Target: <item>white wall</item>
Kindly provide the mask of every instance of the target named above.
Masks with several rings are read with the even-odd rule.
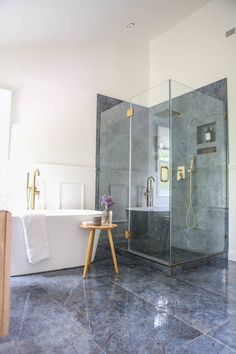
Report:
[[[7,200],[7,192],[6,192],[8,177],[7,172],[8,150],[9,131],[11,115],[11,100],[12,92],[9,90],[5,90],[0,88],[0,211],[5,204]]]
[[[230,230],[229,234],[230,242],[230,248],[229,252],[230,258],[236,260],[236,177],[235,173],[236,169],[236,139],[235,139],[236,127],[236,34],[226,39],[225,32],[236,25],[236,4],[235,0],[214,0],[187,18],[150,42],[150,87],[160,82],[170,79],[182,82],[195,88],[199,87],[223,78],[227,77],[228,81],[228,101],[229,123],[229,156],[230,160],[229,173],[229,184]]]
[[[0,87],[5,87],[13,89],[13,116],[12,143],[11,156],[14,160],[18,155],[22,156],[22,146],[27,155],[37,161],[76,164],[87,166],[94,166],[95,147],[96,93],[102,93],[116,97],[126,97],[147,85],[148,56],[147,48],[139,45],[132,47],[132,55],[128,55],[128,46],[102,45],[93,46],[29,47],[0,48]],[[30,152],[26,150],[30,147]]]
[[[132,52],[129,44],[102,44],[94,45],[66,46],[45,46],[5,47],[0,48],[0,87],[13,90],[12,122],[11,133],[11,161],[19,163],[26,166],[30,165],[32,161],[37,162],[84,167],[92,169],[94,177],[95,157],[96,115],[96,94],[100,93],[118,98],[126,98],[148,86],[148,73],[149,61],[148,45],[132,43]],[[90,194],[86,201],[85,194],[85,205],[89,208],[95,207]],[[94,194],[95,176],[91,188]],[[82,180],[78,177],[78,182],[84,183],[84,174]],[[26,188],[23,184],[21,188]]]

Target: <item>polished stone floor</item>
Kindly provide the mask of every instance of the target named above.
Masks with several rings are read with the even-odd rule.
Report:
[[[191,251],[174,247],[172,245],[170,253],[170,249],[163,250],[159,250],[160,244],[159,240],[143,238],[140,238],[136,240],[135,239],[131,240],[129,250],[134,253],[138,252],[140,256],[141,254],[145,255],[150,256],[158,260],[163,261],[167,263],[171,263],[173,266],[178,265],[183,263],[197,260],[202,259],[205,255],[201,253]],[[115,244],[119,249],[127,251],[128,249],[128,244],[127,240],[125,240],[123,236],[115,238]],[[106,240],[103,240],[104,244],[108,244]]]
[[[118,255],[119,275],[114,274],[110,253],[100,245],[96,259],[86,280],[82,279],[82,269],[78,268],[12,278],[11,287],[11,311],[10,336],[0,341],[0,353],[15,354],[50,354],[97,353],[171,354],[202,353],[200,354],[236,353],[236,262],[220,263],[214,266],[206,266],[174,276],[168,276],[156,271],[154,263],[128,254]]]

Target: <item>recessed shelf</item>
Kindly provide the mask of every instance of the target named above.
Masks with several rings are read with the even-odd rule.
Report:
[[[213,153],[217,151],[216,146],[211,146],[213,147],[206,147],[197,149],[197,153],[198,155],[200,154],[204,154]]]
[[[214,142],[216,142],[216,122],[211,122],[213,123],[210,123],[198,126],[197,129],[197,145],[206,144],[208,145]],[[209,132],[210,132],[211,139],[208,143],[206,140],[206,133]]]
[[[197,145],[197,149],[209,148],[216,147],[216,142],[214,141],[212,142],[206,143],[202,143]]]

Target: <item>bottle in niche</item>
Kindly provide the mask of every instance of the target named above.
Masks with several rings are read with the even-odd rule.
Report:
[[[209,126],[208,126],[205,133],[205,142],[208,143],[212,141],[212,131]]]

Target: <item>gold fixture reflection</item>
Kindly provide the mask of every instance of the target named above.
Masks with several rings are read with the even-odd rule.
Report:
[[[147,179],[147,183],[146,192],[145,190],[144,194],[146,197],[146,205],[147,207],[152,206],[153,206],[153,182],[155,182],[155,180],[153,176],[149,176]]]
[[[134,116],[134,109],[133,108],[129,108],[127,111],[127,118],[130,118]]]
[[[125,230],[125,234],[124,235],[127,240],[131,240],[133,237],[133,232],[129,231],[130,230]]]
[[[39,198],[40,192],[36,185],[36,180],[39,175],[40,177],[40,173],[39,169],[35,169],[33,173],[33,182],[32,186],[29,185],[29,181],[30,175],[28,171],[27,176],[26,192],[27,200],[27,209],[35,209],[35,200],[37,195]]]
[[[177,178],[178,182],[180,180],[182,180],[186,178],[185,170],[185,166],[178,166],[177,169]]]
[[[166,166],[161,166],[160,174],[160,178],[161,182],[168,182],[169,180],[169,168]]]

